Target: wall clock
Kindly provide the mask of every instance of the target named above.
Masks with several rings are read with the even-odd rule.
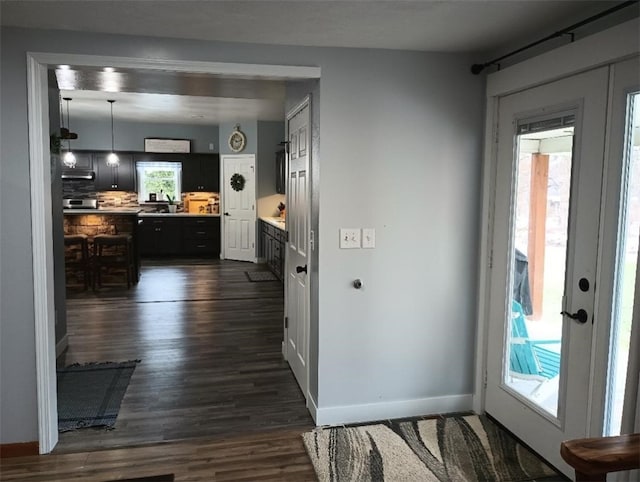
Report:
[[[236,126],[233,131],[229,138],[228,143],[230,149],[234,152],[241,152],[245,148],[246,144],[246,137],[244,133],[239,130],[239,126]]]

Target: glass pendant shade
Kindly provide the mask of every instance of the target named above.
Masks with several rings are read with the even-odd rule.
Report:
[[[113,152],[107,155],[106,164],[111,167],[117,167],[119,164],[119,157]]]
[[[115,100],[106,100],[110,103],[111,117],[111,142],[112,146],[111,153],[107,157],[106,164],[111,167],[119,167],[119,157],[115,154],[114,149],[114,134],[113,111],[113,105],[115,102]]]
[[[63,163],[66,167],[71,168],[75,168],[77,161],[75,155],[70,150],[63,155]]]

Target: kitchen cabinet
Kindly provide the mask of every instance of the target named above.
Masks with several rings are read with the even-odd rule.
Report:
[[[220,217],[195,217],[182,219],[183,227],[183,255],[203,255],[219,257],[220,251]]]
[[[79,151],[72,150],[76,159],[76,167],[71,169],[84,170],[93,170],[93,152]],[[63,147],[60,154],[60,158],[62,165],[63,170],[69,170],[70,168],[64,165],[63,160],[64,153],[66,152],[65,148]]]
[[[264,258],[269,269],[282,281],[284,276],[286,240],[286,231],[278,228],[262,220],[261,219],[260,255]]]
[[[189,216],[178,214],[173,216],[140,216],[143,222],[139,225],[140,246],[139,250],[142,256],[188,256],[219,257],[220,251],[220,218],[216,216]]]
[[[95,182],[95,187],[96,191],[106,191],[110,190],[127,191],[136,191],[135,178],[135,166],[133,160],[133,155],[129,153],[118,153],[119,161],[119,167],[114,167],[108,166],[106,162],[109,152],[95,153],[93,157],[93,162],[96,175]]]
[[[212,192],[219,192],[220,188],[220,167],[218,154],[191,154],[185,156],[182,166],[182,192],[195,192],[199,191]]]
[[[276,152],[276,192],[280,194],[286,194],[286,155],[284,150]]]
[[[139,226],[139,251],[142,256],[152,256],[175,255],[182,254],[182,220],[170,217],[139,217],[142,221]]]

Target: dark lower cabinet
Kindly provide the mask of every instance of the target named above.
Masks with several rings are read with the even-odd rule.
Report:
[[[188,255],[205,255],[218,257],[220,253],[220,217],[210,218],[198,217],[194,218],[183,219],[183,254]]]
[[[220,217],[183,217],[178,216],[169,216],[155,217],[149,216],[140,218],[143,222],[139,225],[140,249],[141,256],[196,256],[219,257],[220,251]]]
[[[182,248],[182,224],[180,219],[168,217],[156,218],[158,217],[141,217],[142,222],[139,226],[139,249],[141,256],[154,256],[177,255],[181,254]]]
[[[286,232],[266,222],[261,220],[260,239],[260,256],[264,258],[269,269],[282,281],[284,277],[285,260],[286,238]]]

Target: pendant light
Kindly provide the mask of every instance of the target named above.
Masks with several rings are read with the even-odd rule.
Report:
[[[66,167],[71,168],[75,168],[77,163],[76,158],[71,149],[70,142],[70,137],[71,136],[67,135],[67,152],[63,156],[63,163]],[[67,115],[67,124],[66,129],[70,134],[70,124],[69,107],[69,103],[73,98],[65,97],[62,99],[66,101]]]
[[[119,167],[119,158],[114,151],[114,132],[113,109],[113,105],[116,100],[107,100],[110,104],[111,110],[111,152],[108,154],[106,162],[108,166],[113,167]]]

